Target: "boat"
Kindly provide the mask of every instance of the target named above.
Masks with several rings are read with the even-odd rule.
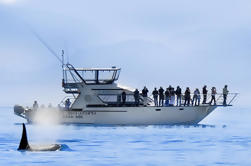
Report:
[[[217,104],[213,105],[208,103],[197,106],[189,105],[191,106],[155,106],[151,95],[144,100],[141,94],[139,104],[135,104],[134,93],[134,89],[124,87],[117,83],[118,81],[121,69],[114,66],[110,68],[76,68],[68,63],[62,65],[63,71],[62,87],[67,96],[62,100],[57,108],[43,108],[25,107],[18,105],[14,105],[14,113],[31,123],[35,123],[42,119],[49,119],[58,123],[71,124],[84,124],[107,125],[192,125],[197,124],[210,114],[218,107],[229,107],[236,97],[238,93],[229,93],[228,98],[229,103],[223,105],[223,94],[217,94]],[[121,104],[121,95],[123,91],[126,93],[126,99],[125,103]],[[66,101],[68,101],[69,106],[65,106]],[[208,102],[211,95],[208,93]]]

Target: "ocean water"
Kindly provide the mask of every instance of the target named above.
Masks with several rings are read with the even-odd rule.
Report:
[[[21,137],[22,129],[21,123],[26,121],[13,114],[13,108],[9,107],[0,107],[0,166],[9,165],[27,166],[48,165],[72,165],[76,166],[95,165],[99,166],[122,165],[157,165],[164,166],[168,165],[172,166],[176,165],[201,166],[207,165],[214,166],[222,165],[251,166],[251,110],[247,108],[218,108],[198,125],[194,126],[169,126],[165,125],[133,126],[102,126],[80,125],[35,125],[27,124],[28,137],[30,144],[37,144],[56,143],[63,144],[64,147],[62,151],[50,152],[21,152],[16,150],[18,146]]]

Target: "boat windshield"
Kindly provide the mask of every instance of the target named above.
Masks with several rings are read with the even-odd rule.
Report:
[[[97,69],[93,69],[89,70],[79,70],[82,77],[88,85],[89,84],[107,84],[112,83],[117,80],[119,76],[120,70],[116,70],[110,69],[112,70],[106,69],[107,70]]]
[[[81,80],[87,84],[110,84],[117,80],[118,80],[120,72],[121,69],[119,68],[113,67],[111,68],[74,68],[75,74],[77,74],[80,79],[80,80],[76,82],[78,82]],[[71,69],[67,71],[70,71],[71,73]],[[69,79],[68,80],[69,82]]]

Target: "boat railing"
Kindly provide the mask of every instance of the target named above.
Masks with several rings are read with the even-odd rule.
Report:
[[[238,95],[238,93],[229,93],[227,96],[227,98],[226,105],[230,105],[228,106],[232,105],[232,104],[235,100]],[[216,96],[216,101],[217,105],[223,105],[224,103],[223,104],[224,98],[224,97],[222,93],[218,94]],[[209,101],[212,97],[211,98],[212,94],[211,94],[207,97],[209,97]],[[210,104],[210,100],[209,102]]]
[[[121,102],[122,104],[122,98],[121,94],[99,94],[98,97],[102,102],[113,105],[119,105]],[[203,103],[203,94],[201,94],[197,96],[199,100],[200,104],[208,105],[213,104],[214,104],[214,102],[212,103],[211,104],[212,94],[207,94],[205,103]],[[226,104],[227,106],[231,106],[238,94],[239,93],[229,93],[227,96]],[[222,93],[219,93],[215,95],[216,103],[216,105],[221,106],[219,105],[224,105],[223,100],[224,102],[224,98]],[[132,105],[136,103],[135,102],[134,94],[126,94],[126,100],[125,102],[127,105],[132,104]],[[149,106],[154,106],[154,102],[153,95],[152,95],[148,97],[147,98],[147,102]],[[191,98],[190,99],[190,105],[191,105],[196,102],[195,101],[194,94],[190,94]],[[181,105],[184,105],[185,99],[185,94],[182,94],[181,97]],[[139,100],[141,106],[142,104],[143,106],[143,98],[141,94]],[[174,98],[175,97],[173,105],[176,105],[177,101],[177,97],[175,94]],[[164,97],[165,98],[164,101],[167,99]]]
[[[198,98],[200,102],[200,104],[210,104],[214,104],[214,101],[212,101],[212,95],[213,94],[209,93],[206,95],[206,99],[205,103],[203,103],[203,101],[204,95],[202,94],[197,95]],[[238,95],[238,93],[228,93],[226,103],[226,105],[231,106],[232,104],[235,100]],[[215,94],[216,105],[224,105],[224,98],[223,93],[219,93]],[[190,104],[194,103],[196,102],[192,100],[195,100],[194,95],[192,92],[190,95]],[[181,104],[184,105],[185,99],[185,94],[183,94],[185,93],[181,94]],[[175,95],[174,94],[175,98],[175,106],[177,102],[177,96]],[[152,104],[151,102],[150,105],[154,105],[154,100],[152,100]],[[153,94],[149,97],[153,99]],[[164,95],[164,100],[165,102],[166,98]],[[169,99],[170,101],[170,96]],[[159,97],[158,98],[159,100]]]

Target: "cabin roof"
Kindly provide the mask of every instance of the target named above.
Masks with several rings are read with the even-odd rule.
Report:
[[[78,71],[114,71],[121,70],[121,68],[117,68],[115,67],[113,68],[74,68]]]

